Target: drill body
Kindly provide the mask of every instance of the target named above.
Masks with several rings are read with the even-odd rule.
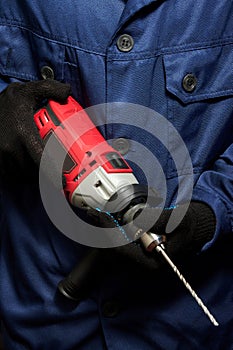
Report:
[[[112,212],[121,223],[125,214],[130,207],[130,215],[125,216],[127,220],[131,220],[140,207],[138,205],[146,202],[148,198],[148,188],[139,184],[131,168],[121,154],[111,147],[98,130],[84,109],[70,96],[65,104],[60,104],[51,100],[35,114],[34,119],[42,140],[46,143],[52,134],[56,142],[56,147],[66,153],[62,171],[65,178],[64,192],[71,204],[82,209],[92,210],[98,208],[103,211]],[[153,198],[155,205],[159,201],[157,191],[150,189],[150,198]],[[135,211],[131,208],[135,206]]]

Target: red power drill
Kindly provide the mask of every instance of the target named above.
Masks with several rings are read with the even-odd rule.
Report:
[[[110,212],[120,225],[132,223],[137,215],[148,205],[157,205],[161,200],[155,190],[139,184],[131,168],[120,154],[108,144],[82,107],[70,96],[65,104],[60,104],[52,100],[35,114],[34,119],[41,137],[46,142],[52,134],[57,142],[57,147],[67,151],[62,171],[66,179],[64,189],[65,194],[72,205],[87,210],[95,210],[99,207],[102,212]],[[62,294],[71,299],[78,300],[83,297],[86,290],[88,275],[92,272],[99,250],[91,249],[90,253],[71,272],[67,278],[60,282],[58,287]],[[164,247],[164,236],[145,231],[136,227],[132,240],[139,237],[146,250],[159,252],[168,263],[214,325],[219,325],[215,319],[165,252]],[[75,123],[68,121],[76,114]]]

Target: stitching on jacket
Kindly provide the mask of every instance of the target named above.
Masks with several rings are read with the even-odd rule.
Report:
[[[14,20],[7,20],[3,18],[0,18],[0,25],[7,26],[11,26],[30,32],[40,38],[49,41],[62,45],[64,45],[68,47],[72,47],[81,51],[102,56],[108,56],[108,61],[112,61],[116,60],[123,61],[127,61],[132,59],[136,60],[153,58],[162,54],[168,54],[166,55],[182,52],[212,48],[219,46],[223,46],[233,44],[233,36],[228,36],[224,38],[217,40],[208,41],[200,42],[193,42],[170,47],[158,47],[154,52],[142,50],[144,51],[125,53],[124,57],[121,53],[111,53],[101,52],[87,48],[86,48],[84,44],[79,41],[74,41],[69,38],[61,37],[56,36],[49,33],[44,33],[34,28],[28,27],[22,23],[18,21]],[[99,46],[102,50],[106,51],[106,48]]]

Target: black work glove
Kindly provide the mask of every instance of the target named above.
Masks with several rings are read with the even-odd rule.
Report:
[[[40,138],[33,118],[36,110],[41,107],[41,103],[47,99],[53,99],[60,103],[65,102],[70,93],[70,86],[54,80],[42,80],[23,83],[11,83],[0,95],[0,177],[5,181],[17,181],[31,181],[37,173],[38,167],[43,150],[43,144]]]
[[[186,258],[190,258],[197,253],[198,253],[205,243],[211,240],[215,231],[215,216],[211,208],[204,202],[191,202],[185,215],[181,222],[177,225],[174,225],[174,230],[169,233],[166,233],[166,227],[171,214],[172,210],[176,211],[177,210],[182,211],[184,206],[180,205],[177,209],[167,209],[163,210],[159,218],[150,230],[150,232],[165,235],[167,240],[165,244],[167,254],[176,261],[181,261]],[[157,253],[147,252],[141,244],[140,245],[140,240],[129,244],[115,248],[106,249],[105,255],[111,260],[128,265],[132,263],[135,268],[146,268],[150,270],[155,270],[163,266],[167,266],[162,257]],[[148,223],[153,222],[153,218],[158,216],[158,209],[154,208],[146,208],[144,212],[141,225],[139,226],[148,228]],[[136,219],[138,225],[140,221]]]

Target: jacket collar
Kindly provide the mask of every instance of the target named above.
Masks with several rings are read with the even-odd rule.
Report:
[[[118,30],[131,18],[139,11],[144,8],[153,3],[155,3],[159,1],[160,0],[128,0],[126,3],[124,10],[119,21],[118,28]]]

